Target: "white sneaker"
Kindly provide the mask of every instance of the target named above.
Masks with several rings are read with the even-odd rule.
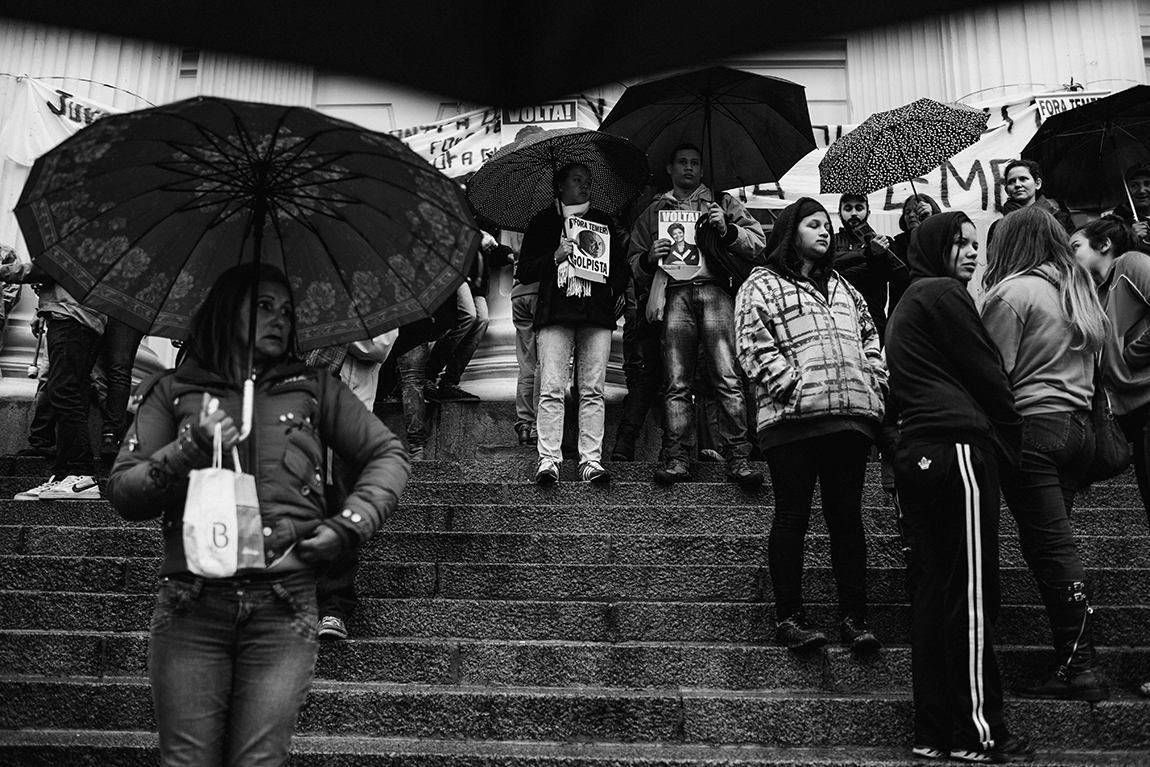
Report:
[[[43,491],[47,490],[56,484],[56,479],[53,475],[48,480],[37,486],[25,491],[18,493],[14,496],[14,500],[29,501],[39,500]]]
[[[98,500],[102,498],[98,484],[94,477],[87,475],[68,475],[64,479],[41,491],[39,496],[40,500]]]

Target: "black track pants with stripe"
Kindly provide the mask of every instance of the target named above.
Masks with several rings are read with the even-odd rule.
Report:
[[[1000,602],[998,538],[1000,490],[995,454],[961,443],[917,443],[901,446],[895,458],[896,484],[909,546],[912,599],[912,664],[915,713],[915,743],[939,748],[987,750],[1007,734],[1003,721],[1002,687],[992,645]]]

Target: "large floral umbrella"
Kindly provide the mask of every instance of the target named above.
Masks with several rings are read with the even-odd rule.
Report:
[[[300,350],[367,338],[429,315],[460,285],[481,238],[460,188],[396,139],[307,109],[200,97],[151,109],[104,117],[36,160],[15,211],[34,261],[83,303],[150,334],[180,339],[217,277],[230,266],[256,260],[282,267],[291,285]]]
[[[988,113],[961,105],[942,104],[926,97],[896,109],[873,114],[857,127],[834,142],[828,149],[819,166],[822,194],[840,193],[868,194],[884,187],[911,180],[932,170],[979,139],[987,126]]]

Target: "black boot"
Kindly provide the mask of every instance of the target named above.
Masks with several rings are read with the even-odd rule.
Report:
[[[632,462],[634,458],[637,438],[639,430],[624,422],[618,427],[615,443],[610,455],[610,461],[615,462]]]
[[[1040,584],[1040,589],[1050,620],[1058,668],[1046,681],[1038,686],[1017,690],[1022,697],[1089,701],[1100,701],[1109,698],[1108,686],[1098,667],[1097,656],[1092,637],[1092,609],[1089,604],[1085,584],[1080,581],[1053,585]]]

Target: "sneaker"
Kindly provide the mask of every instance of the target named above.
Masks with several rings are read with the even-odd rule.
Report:
[[[102,498],[97,481],[90,475],[68,475],[64,479],[41,491],[39,500],[98,500]]]
[[[1143,697],[1150,698],[1150,682],[1145,682],[1140,686],[1139,691]]]
[[[462,389],[456,385],[447,384],[438,386],[439,401],[443,402],[456,401],[471,401],[475,402],[480,401],[481,397]]]
[[[1017,689],[1018,696],[1026,698],[1073,700],[1095,702],[1103,701],[1109,698],[1109,686],[1099,670],[1089,668],[1073,674],[1062,668],[1057,671],[1039,685]]]
[[[55,451],[53,447],[44,447],[30,446],[20,450],[15,454],[20,457],[38,457],[55,458]]]
[[[707,448],[700,451],[699,458],[700,462],[722,463],[724,460],[722,456],[717,450]]]
[[[548,486],[559,481],[559,468],[557,462],[548,458],[542,458],[539,463],[535,478],[536,483],[543,486]]]
[[[528,423],[520,423],[515,426],[519,445],[533,445],[537,443],[537,434],[535,430],[534,424]]]
[[[732,460],[727,473],[727,480],[735,483],[746,491],[754,491],[760,488],[764,480],[764,476],[762,472],[754,470],[745,458]]]
[[[103,435],[100,451],[100,457],[102,461],[110,464],[114,462],[120,450],[120,441],[116,439],[114,435],[108,434]]]
[[[319,622],[317,637],[322,640],[346,640],[348,637],[348,632],[344,620],[338,617],[329,615],[321,618]]]
[[[869,629],[864,620],[847,617],[842,622],[840,626],[840,638],[843,645],[848,647],[856,653],[862,655],[875,653],[883,646]]]
[[[777,642],[791,650],[802,651],[815,650],[827,644],[827,638],[823,633],[811,628],[802,615],[794,615],[777,625]]]
[[[579,476],[582,481],[598,484],[607,484],[610,480],[610,473],[597,461],[589,461],[581,465],[579,469]]]
[[[685,461],[677,460],[670,460],[665,466],[661,467],[654,472],[653,479],[656,483],[663,485],[670,485],[679,482],[687,482],[693,479],[688,466]]]
[[[53,475],[48,480],[37,486],[25,491],[18,493],[14,496],[14,500],[27,501],[32,501],[39,500],[43,492],[56,484],[56,479]]]
[[[954,760],[973,763],[1008,763],[1014,761],[1025,761],[1032,758],[1036,751],[1027,738],[1009,734],[1001,743],[997,743],[989,750],[969,750],[963,749],[951,750],[950,757]]]
[[[944,750],[930,746],[924,745],[915,745],[912,749],[912,756],[919,758],[933,760],[942,758],[947,755]]]

